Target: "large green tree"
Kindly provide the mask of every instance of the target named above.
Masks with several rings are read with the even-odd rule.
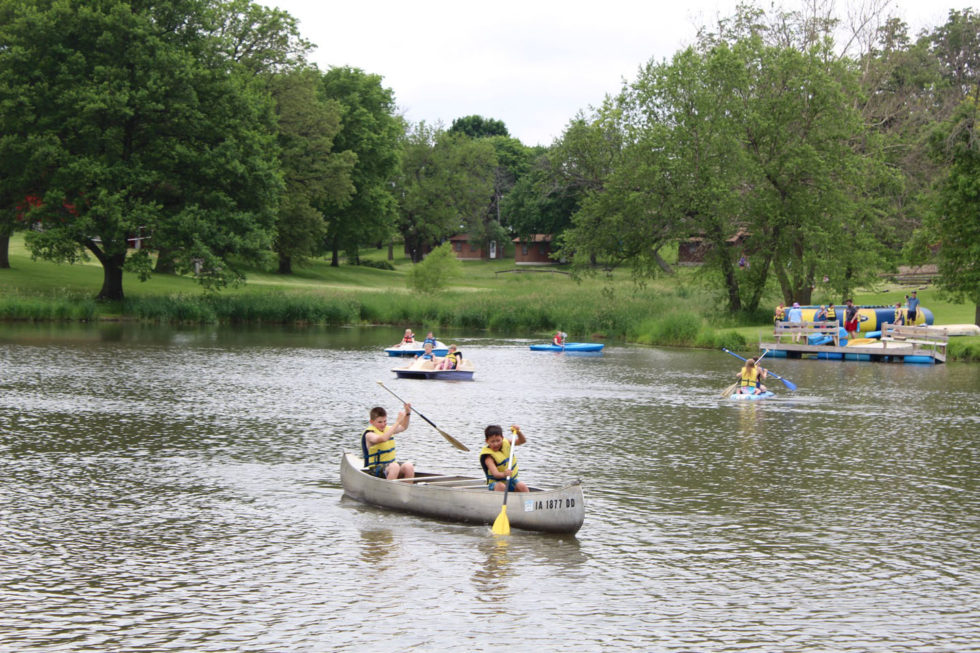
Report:
[[[382,241],[394,232],[396,217],[396,204],[391,185],[397,170],[399,141],[403,133],[403,124],[395,114],[395,102],[392,90],[383,86],[381,77],[352,67],[336,67],[323,74],[321,84],[323,96],[341,104],[341,130],[334,139],[334,151],[350,151],[357,156],[351,174],[355,191],[349,202],[331,198],[319,206],[328,219],[326,249],[332,253],[331,265],[339,266],[339,253],[344,250],[355,261],[360,244]]]
[[[426,252],[445,239],[462,231],[470,231],[474,241],[482,242],[488,237],[485,226],[488,202],[494,187],[494,172],[498,166],[495,148],[489,139],[475,139],[459,134],[449,133],[420,123],[408,132],[403,144],[401,166],[395,189],[399,198],[399,228],[413,261],[418,262]]]
[[[339,132],[342,109],[337,101],[324,98],[319,91],[319,72],[313,69],[301,69],[274,75],[269,82],[276,103],[279,150],[285,189],[279,209],[274,247],[279,259],[279,273],[291,274],[293,264],[314,253],[326,234],[327,223],[320,209],[327,201],[342,208],[355,191],[350,175],[358,157],[351,151],[337,152],[333,151],[333,140]]]
[[[147,277],[151,264],[146,248],[130,256],[126,239],[142,230],[151,234],[155,245],[173,252],[179,270],[194,271],[205,284],[220,285],[237,278],[230,256],[256,256],[269,246],[281,183],[276,156],[272,105],[266,93],[224,51],[214,33],[216,6],[197,0],[174,0],[143,4],[112,0],[94,3],[69,0],[16,2],[1,30],[0,67],[4,130],[40,147],[33,155],[39,172],[33,191],[42,201],[28,216],[40,229],[29,232],[27,242],[35,256],[72,263],[88,252],[103,264],[104,278],[99,299],[123,299],[122,271],[126,266]]]

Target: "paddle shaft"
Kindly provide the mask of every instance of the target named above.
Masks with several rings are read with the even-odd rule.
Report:
[[[434,428],[446,439],[457,448],[464,451],[469,451],[469,449],[464,445],[447,433],[443,431],[435,424],[425,416],[413,407],[411,410],[417,414]],[[404,404],[407,403],[391,390],[384,385],[380,380],[378,384]]]
[[[506,506],[511,482],[510,472],[513,470],[513,461],[515,457],[515,452],[514,452],[517,435],[516,429],[512,429],[512,435],[510,453],[508,460],[507,476],[505,478],[506,486],[503,501],[503,506]]]

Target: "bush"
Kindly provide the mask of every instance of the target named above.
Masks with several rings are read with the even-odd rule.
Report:
[[[358,265],[365,267],[368,267],[381,270],[394,271],[394,266],[389,262],[385,260],[381,260],[359,259]]]
[[[451,248],[451,243],[447,242],[433,250],[425,257],[423,261],[413,266],[407,276],[407,284],[409,288],[419,293],[436,293],[444,289],[450,280],[459,275],[461,271],[461,265]]]

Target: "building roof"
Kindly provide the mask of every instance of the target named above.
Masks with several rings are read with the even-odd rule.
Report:
[[[532,234],[527,238],[514,237],[511,241],[517,243],[524,242],[534,243],[543,242],[551,242],[553,238],[552,234]]]

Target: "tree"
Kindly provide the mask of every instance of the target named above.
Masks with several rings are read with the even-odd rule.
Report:
[[[351,174],[355,192],[348,202],[340,202],[333,197],[319,206],[328,220],[326,249],[332,253],[331,265],[339,266],[339,252],[344,249],[352,260],[356,261],[359,244],[381,241],[393,232],[396,218],[396,202],[390,188],[397,169],[397,148],[403,129],[400,119],[396,117],[393,91],[382,86],[382,77],[351,67],[330,68],[321,78],[321,87],[324,97],[338,102],[342,109],[342,127],[334,142],[334,150],[353,152],[357,158]]]
[[[479,115],[472,115],[464,117],[458,118],[454,120],[449,130],[450,133],[461,134],[474,138],[478,138],[498,136],[509,137],[509,133],[505,124],[503,121],[490,118],[485,118]]]
[[[426,251],[446,238],[462,231],[468,231],[473,241],[481,243],[499,234],[488,229],[486,222],[488,202],[494,187],[494,172],[498,166],[495,148],[489,139],[475,139],[434,129],[422,123],[409,132],[404,143],[400,176],[395,186],[399,196],[399,228],[414,262],[419,262]]]
[[[27,244],[35,256],[72,263],[88,253],[99,259],[105,273],[99,299],[123,299],[122,272],[125,267],[148,277],[151,259],[145,249],[130,255],[126,239],[143,228],[152,235],[154,246],[171,249],[181,271],[197,270],[201,282],[216,287],[240,277],[231,264],[231,256],[256,256],[269,245],[276,203],[281,187],[274,138],[274,121],[268,96],[221,51],[220,43],[210,32],[216,15],[205,2],[174,0],[136,6],[122,0],[108,0],[97,4],[74,2],[19,2],[2,30],[0,102],[18,109],[4,114],[4,132],[39,146],[32,156],[39,171],[34,192],[43,201],[28,214],[41,228],[28,234]]]
[[[956,301],[972,301],[975,305],[975,324],[980,325],[980,132],[977,128],[978,108],[980,104],[980,84],[976,84],[974,94],[947,123],[937,129],[933,136],[934,152],[949,162],[948,172],[941,182],[938,193],[939,202],[919,237],[920,246],[936,238],[939,244],[938,255],[939,287]]]
[[[294,262],[312,254],[326,234],[327,223],[318,207],[328,202],[342,208],[354,192],[351,174],[357,158],[353,151],[333,152],[333,140],[340,130],[341,106],[334,100],[327,100],[318,93],[319,73],[311,68],[278,74],[270,78],[270,88],[277,107],[280,160],[285,182],[285,191],[279,208],[274,248],[279,257],[279,273],[290,274]]]

